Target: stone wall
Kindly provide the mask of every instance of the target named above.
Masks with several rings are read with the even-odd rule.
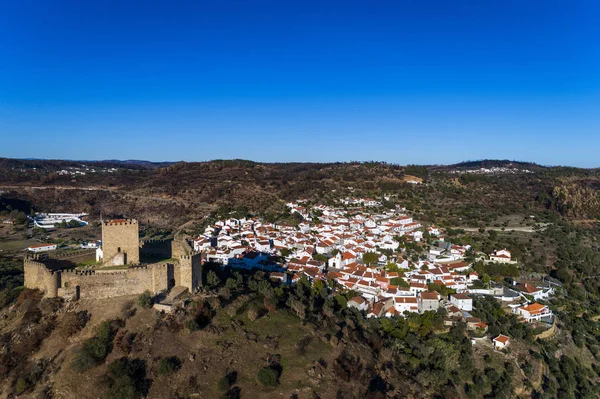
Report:
[[[103,258],[105,261],[114,257],[117,253],[121,252],[126,254],[126,264],[139,264],[139,228],[137,220],[133,219],[126,220],[122,220],[104,221],[102,228],[102,242]]]
[[[154,294],[170,290],[174,286],[182,286],[192,291],[202,285],[202,261],[200,252],[195,254],[182,256],[175,262],[168,261],[149,265],[116,269],[76,270],[72,269],[52,270],[39,258],[26,258],[24,262],[25,280],[25,287],[42,291],[46,297],[54,297],[59,296],[69,298],[97,299],[140,294],[147,290]]]
[[[173,264],[162,263],[153,265],[141,267],[133,267],[121,270],[91,271],[86,272],[65,270],[60,272],[60,287],[64,289],[78,286],[80,298],[97,299],[140,294],[147,290],[154,294],[168,290],[168,268],[173,268]]]
[[[32,259],[26,258],[24,261],[24,287],[31,289],[38,289],[43,292],[44,292],[45,296],[56,297],[59,284],[58,275],[51,271],[42,263]]]
[[[191,292],[202,285],[201,276],[202,269],[201,266],[201,253],[193,253],[195,254],[182,256],[179,257],[180,277],[176,285],[182,286],[188,288]]]
[[[181,256],[185,256],[193,254],[193,249],[189,242],[187,242],[185,238],[179,235],[176,235],[172,242],[172,257],[176,258],[180,258]]]
[[[172,246],[173,240],[169,239],[164,240],[146,240],[140,243],[140,256],[147,257],[151,257],[172,258]]]

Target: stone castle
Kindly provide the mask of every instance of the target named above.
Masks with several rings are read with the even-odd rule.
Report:
[[[79,270],[67,267],[56,258],[35,255],[26,257],[24,261],[24,287],[43,291],[45,297],[84,298],[107,298],[128,295],[140,294],[147,290],[154,294],[168,291],[176,286],[184,287],[191,291],[201,286],[202,261],[200,253],[194,253],[188,244],[180,240],[158,241],[149,241],[140,243],[138,221],[133,219],[118,219],[102,222],[102,235],[101,262],[92,269]],[[146,263],[140,263],[140,253],[150,259],[157,256],[169,259]]]

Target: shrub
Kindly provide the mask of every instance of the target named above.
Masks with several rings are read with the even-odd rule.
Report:
[[[12,303],[19,296],[23,290],[23,287],[15,287],[17,288],[8,289],[1,291],[0,292],[0,309],[5,307]]]
[[[15,392],[18,396],[19,395],[23,393],[27,390],[29,389],[29,382],[24,378],[19,378],[15,386]]]
[[[67,312],[63,317],[61,325],[61,330],[64,336],[68,337],[73,335],[80,331],[84,328],[88,321],[90,317],[87,311],[81,311],[79,312]]]
[[[179,358],[175,356],[164,358],[159,361],[157,371],[159,375],[166,375],[171,374],[179,370],[181,367],[182,362]]]
[[[259,370],[258,377],[258,381],[265,386],[272,387],[278,385],[280,373],[275,369],[271,367],[265,367]]]
[[[152,307],[153,303],[153,298],[150,292],[151,291],[146,291],[140,295],[139,296],[137,300],[139,306],[147,309]]]
[[[85,371],[103,362],[112,349],[114,334],[115,336],[116,331],[109,322],[105,321],[99,325],[95,336],[85,341],[81,349],[77,352],[75,354],[71,364],[74,371],[79,372]]]
[[[197,320],[193,319],[189,320],[187,320],[184,324],[186,329],[192,332],[192,331],[196,331],[200,329],[201,327]]]
[[[108,388],[105,394],[105,398],[110,399],[136,399],[146,395],[149,385],[146,375],[146,365],[144,360],[137,359],[120,358],[109,364],[107,374],[105,380]]]
[[[218,383],[218,387],[221,391],[225,391],[228,390],[236,383],[237,379],[237,371],[233,371],[228,373],[221,378]]]
[[[230,289],[226,287],[221,287],[223,288],[220,288],[218,293],[220,297],[226,300],[228,300],[231,298],[231,294]]]
[[[303,354],[306,350],[306,349],[309,345],[313,339],[309,336],[304,336],[295,345],[298,356],[299,355]]]

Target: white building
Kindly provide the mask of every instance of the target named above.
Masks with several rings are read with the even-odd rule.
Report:
[[[503,335],[499,335],[499,336],[493,339],[492,341],[495,349],[499,350],[503,349],[509,345],[510,343],[510,338],[507,336]]]
[[[88,215],[85,213],[38,213],[34,218],[34,223],[35,227],[46,229],[54,229],[56,224],[64,221],[67,223],[74,220],[78,222],[81,225],[87,225],[88,223],[82,220],[82,217]]]
[[[33,245],[28,247],[28,250],[35,253],[49,251],[58,249],[57,248],[57,244],[39,244],[37,245]]]
[[[504,249],[500,250],[495,250],[493,254],[490,254],[490,260],[494,262],[507,263],[511,262],[511,254],[507,249]]]
[[[456,294],[451,294],[450,297],[450,302],[460,309],[466,311],[472,311],[473,307],[473,299],[466,294],[462,293],[458,293]]]
[[[368,302],[363,298],[359,296],[358,296],[351,299],[347,302],[347,306],[355,308],[362,311],[366,311],[368,308]]]
[[[519,307],[514,310],[514,311],[521,316],[528,322],[539,320],[546,317],[551,317],[553,314],[551,310],[545,305],[537,303],[533,303],[528,305]]]

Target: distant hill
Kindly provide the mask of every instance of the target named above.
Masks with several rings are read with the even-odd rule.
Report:
[[[484,168],[486,169],[497,168],[520,169],[525,169],[533,171],[544,169],[548,167],[531,162],[529,162],[510,160],[503,160],[485,159],[483,160],[471,160],[449,165],[442,165],[431,167],[435,170],[472,170]]]
[[[267,216],[269,220],[279,220],[288,215],[284,203],[303,197],[333,205],[340,198],[355,196],[374,198],[388,197],[408,208],[431,214],[432,220],[449,225],[477,225],[481,220],[499,217],[501,213],[520,214],[553,210],[570,217],[584,218],[597,216],[599,172],[592,169],[541,166],[533,163],[507,160],[490,160],[470,161],[444,166],[399,165],[381,162],[316,163],[262,163],[245,160],[216,160],[204,162],[154,162],[139,160],[76,161],[66,160],[30,160],[1,158],[0,163],[0,188],[13,198],[28,201],[36,211],[71,211],[85,212],[95,217],[101,215],[134,215],[150,224],[163,228],[174,228],[190,221],[204,221],[208,214],[226,215],[234,211],[242,217],[249,213]],[[405,181],[411,175],[423,184],[410,184]]]
[[[90,166],[101,168],[115,168],[138,169],[151,169],[169,166],[177,162],[154,162],[142,160],[69,160],[47,159],[26,158],[24,159],[0,158],[0,169],[6,168],[13,169],[37,169],[50,171],[55,170],[59,170],[63,168]]]

